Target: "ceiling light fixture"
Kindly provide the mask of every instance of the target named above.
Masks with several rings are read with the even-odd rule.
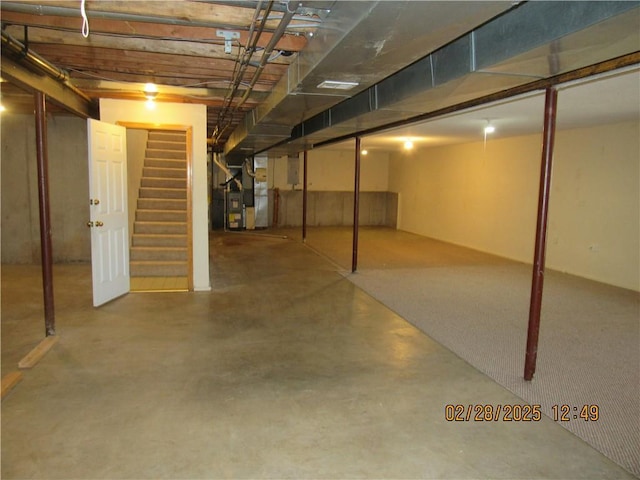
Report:
[[[487,123],[484,129],[483,151],[486,151],[487,135],[492,134],[495,132],[495,128],[488,119]]]
[[[145,97],[149,98],[147,99],[152,99],[156,97],[158,93],[157,87],[155,84],[151,83],[147,83],[144,87],[144,91]]]
[[[361,149],[361,153],[362,155],[366,155],[368,154],[368,150],[364,149],[362,151]]]
[[[359,85],[359,82],[343,81],[330,80],[326,80],[317,85],[317,88],[333,89],[342,90],[349,90]]]
[[[413,149],[413,142],[409,140],[406,140],[404,143],[404,148],[405,150],[409,150]]]
[[[157,86],[152,83],[146,83],[144,89],[144,94],[147,99],[146,104],[147,109],[154,110],[156,106],[155,103],[155,99],[158,93]]]

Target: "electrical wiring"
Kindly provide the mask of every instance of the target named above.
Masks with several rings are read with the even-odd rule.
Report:
[[[215,127],[211,137],[214,142],[221,137],[225,130],[231,125],[233,118],[227,119],[230,114],[232,118],[238,106],[232,109],[232,103],[240,85],[242,85],[242,77],[250,63],[251,58],[257,50],[257,43],[266,25],[267,18],[275,2],[271,0],[265,8],[265,13],[256,32],[255,25],[258,20],[262,7],[261,0],[257,5],[251,25],[250,31],[244,51],[242,61],[237,60],[232,77],[233,81],[229,86],[227,93],[223,102],[223,107],[219,112]],[[247,88],[250,90],[252,88],[250,84]]]

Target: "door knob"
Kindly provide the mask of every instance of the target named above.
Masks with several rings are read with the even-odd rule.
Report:
[[[90,199],[90,205],[97,205],[101,202],[100,201],[99,199]]]
[[[90,228],[93,227],[93,223],[92,221],[88,221],[86,225]]]
[[[95,224],[96,227],[102,227],[104,225],[103,222],[99,221],[96,221]]]

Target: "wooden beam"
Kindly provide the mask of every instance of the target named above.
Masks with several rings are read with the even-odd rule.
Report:
[[[98,113],[97,105],[90,102],[67,87],[62,83],[51,78],[45,75],[39,75],[29,70],[12,59],[3,55],[0,64],[0,69],[2,78],[29,92],[34,92],[39,91],[43,93],[53,102],[68,111],[84,118],[98,118]]]
[[[55,344],[58,340],[58,336],[52,335],[45,338],[32,350],[19,362],[18,367],[21,369],[29,369],[36,365],[44,356]]]
[[[50,44],[31,44],[32,49],[37,51],[39,55],[56,65],[63,65],[67,68],[86,68],[87,66],[104,65],[112,68],[136,65],[139,72],[142,64],[148,71],[167,69],[178,70],[187,74],[191,73],[211,76],[217,74],[223,74],[227,78],[233,75],[236,65],[235,58],[216,59],[168,54],[124,51],[115,49],[74,46],[65,46]],[[263,72],[264,78],[276,81],[287,71],[288,66],[283,64],[267,64]],[[246,71],[251,72],[255,69],[250,66]]]
[[[168,21],[178,19],[196,24],[206,23],[213,25],[248,29],[254,14],[253,6],[243,8],[243,2],[237,2],[235,6],[215,4],[207,2],[185,1],[170,1],[162,3],[162,8],[158,8],[158,0],[139,0],[135,1],[125,0],[88,0],[85,8],[90,21],[94,17],[99,18],[101,13],[108,13],[130,15],[137,15],[152,20],[160,21],[164,19]],[[65,7],[75,12],[79,11],[77,0],[48,0],[45,6]],[[277,20],[268,21],[267,29],[276,29]]]
[[[15,371],[10,373],[2,377],[1,384],[1,399],[4,399],[7,394],[22,380],[23,374],[19,371]]]
[[[237,48],[230,54],[225,53],[224,43],[218,44],[213,41],[183,41],[167,39],[149,39],[115,36],[104,36],[97,34],[91,34],[86,39],[80,34],[75,35],[63,32],[33,27],[28,30],[30,48],[37,50],[33,45],[41,43],[57,44],[63,46],[78,46],[119,49],[123,50],[171,54],[223,59],[234,58],[237,54]],[[22,41],[22,26],[10,26],[5,29],[8,34]],[[289,65],[294,57],[279,56],[274,62]]]
[[[216,36],[211,27],[162,24],[158,23],[113,20],[101,18],[90,18],[90,33],[98,34],[127,35],[132,37],[166,39],[183,39],[195,41],[203,41],[223,43],[224,39]],[[81,31],[82,25],[82,20],[79,16],[73,17],[46,15],[38,15],[2,10],[2,21],[7,24],[35,27],[52,28],[76,33]],[[305,35],[284,34],[276,45],[276,49],[297,52],[301,51],[307,43]],[[258,41],[257,46],[263,48],[268,44],[272,37],[272,32],[263,32]],[[247,45],[248,31],[243,28],[239,31],[240,37],[237,41],[243,45]]]
[[[98,93],[110,91],[115,92],[133,92],[140,95],[143,92],[145,83],[139,82],[125,82],[101,80],[74,79],[73,83],[84,92],[94,92]],[[158,88],[158,95],[181,95],[195,97],[201,97],[224,98],[227,92],[227,85],[225,82],[224,87],[186,87],[178,85],[160,85]],[[269,90],[263,91],[258,89],[259,95],[255,95],[259,99],[265,99],[270,94]]]

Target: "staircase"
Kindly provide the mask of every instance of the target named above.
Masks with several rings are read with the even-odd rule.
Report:
[[[136,212],[130,254],[130,277],[188,277],[187,212],[187,179],[186,132],[151,130],[149,132]]]

